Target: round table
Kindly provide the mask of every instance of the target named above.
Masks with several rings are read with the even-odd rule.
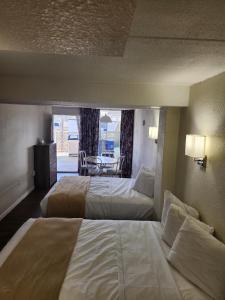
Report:
[[[115,158],[103,156],[87,156],[86,158],[86,162],[90,164],[93,164],[103,166],[108,165],[112,165],[112,166],[118,163],[118,160]]]

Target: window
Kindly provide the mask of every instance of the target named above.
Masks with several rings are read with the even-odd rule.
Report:
[[[121,115],[121,111],[117,110],[101,110],[100,113],[100,122],[99,127],[100,131],[99,138],[99,155],[103,155],[115,157],[119,157],[120,155],[120,131]],[[106,118],[107,122],[106,123],[103,117],[106,116],[110,118]]]

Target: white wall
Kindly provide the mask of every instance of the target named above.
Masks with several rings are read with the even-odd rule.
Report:
[[[91,82],[79,82],[75,80],[67,79],[62,79],[50,77],[45,78],[41,77],[11,76],[0,76],[0,102],[10,103],[45,104],[57,104],[62,105],[76,103],[77,106],[97,106],[125,108],[148,108],[151,106],[187,106],[189,98],[189,87],[185,86],[148,84],[130,84]]]
[[[55,115],[64,115],[75,116],[79,116],[80,114],[80,109],[78,107],[70,106],[53,106],[52,109],[52,114]]]
[[[33,145],[36,144],[39,138],[43,138],[47,141],[50,137],[51,119],[51,107],[45,106],[17,105],[0,104],[0,217],[23,196],[33,189]]]
[[[148,130],[149,126],[158,126],[159,118],[159,109],[139,109],[135,110],[134,133],[133,159],[132,177],[136,177],[141,165],[144,165],[154,171],[155,171],[155,167],[157,150],[157,145],[154,140],[149,139],[148,134]],[[143,127],[143,121],[145,121],[145,125]]]

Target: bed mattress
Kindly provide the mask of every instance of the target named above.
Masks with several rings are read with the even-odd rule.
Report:
[[[91,177],[90,185],[88,191],[86,195],[85,208],[85,217],[88,219],[111,219],[130,220],[128,219],[137,220],[150,220],[152,216],[153,210],[153,199],[142,194],[132,189],[134,179],[119,178],[111,177]],[[43,216],[45,216],[47,211],[48,198],[50,194],[54,191],[56,185],[55,184],[41,202],[41,207]]]
[[[79,300],[132,300],[136,299],[147,300],[159,300],[163,299],[172,300],[180,299],[191,300],[195,299],[202,300],[207,300],[211,299],[195,286],[189,282],[184,278],[170,266],[166,259],[166,255],[169,249],[161,239],[161,225],[157,222],[127,221],[95,220],[83,220],[80,230],[76,246],[72,254],[65,278],[61,288],[59,300],[70,300],[74,299]],[[30,219],[23,225],[2,251],[0,254],[0,267],[5,260],[33,223],[35,219]]]

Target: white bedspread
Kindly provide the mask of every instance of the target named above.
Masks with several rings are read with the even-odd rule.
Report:
[[[86,203],[85,214],[87,219],[113,219],[130,220],[128,219],[137,220],[148,220],[151,218],[153,211],[153,199],[146,196],[132,189],[133,183],[133,179],[118,178],[112,177],[92,177],[91,179],[89,188],[86,197]],[[47,209],[48,198],[51,192],[55,189],[55,184],[41,202],[42,213],[45,217]]]
[[[72,256],[64,282],[62,286],[59,298],[61,300],[150,300],[174,300],[178,299],[193,300],[209,300],[210,298],[205,295],[196,287],[190,283],[175,271],[167,262],[165,256],[163,243],[160,238],[161,230],[160,224],[156,222],[126,221],[106,221],[84,220],[79,233],[78,241]],[[29,228],[34,220],[30,219],[19,231],[2,251],[0,255],[0,266],[18,242]]]
[[[145,220],[150,219],[153,211],[153,199],[150,198],[132,189],[133,183],[133,179],[102,177],[91,177],[90,187],[87,194],[86,199],[86,217],[92,219],[116,219],[127,220],[131,219],[136,220]]]

